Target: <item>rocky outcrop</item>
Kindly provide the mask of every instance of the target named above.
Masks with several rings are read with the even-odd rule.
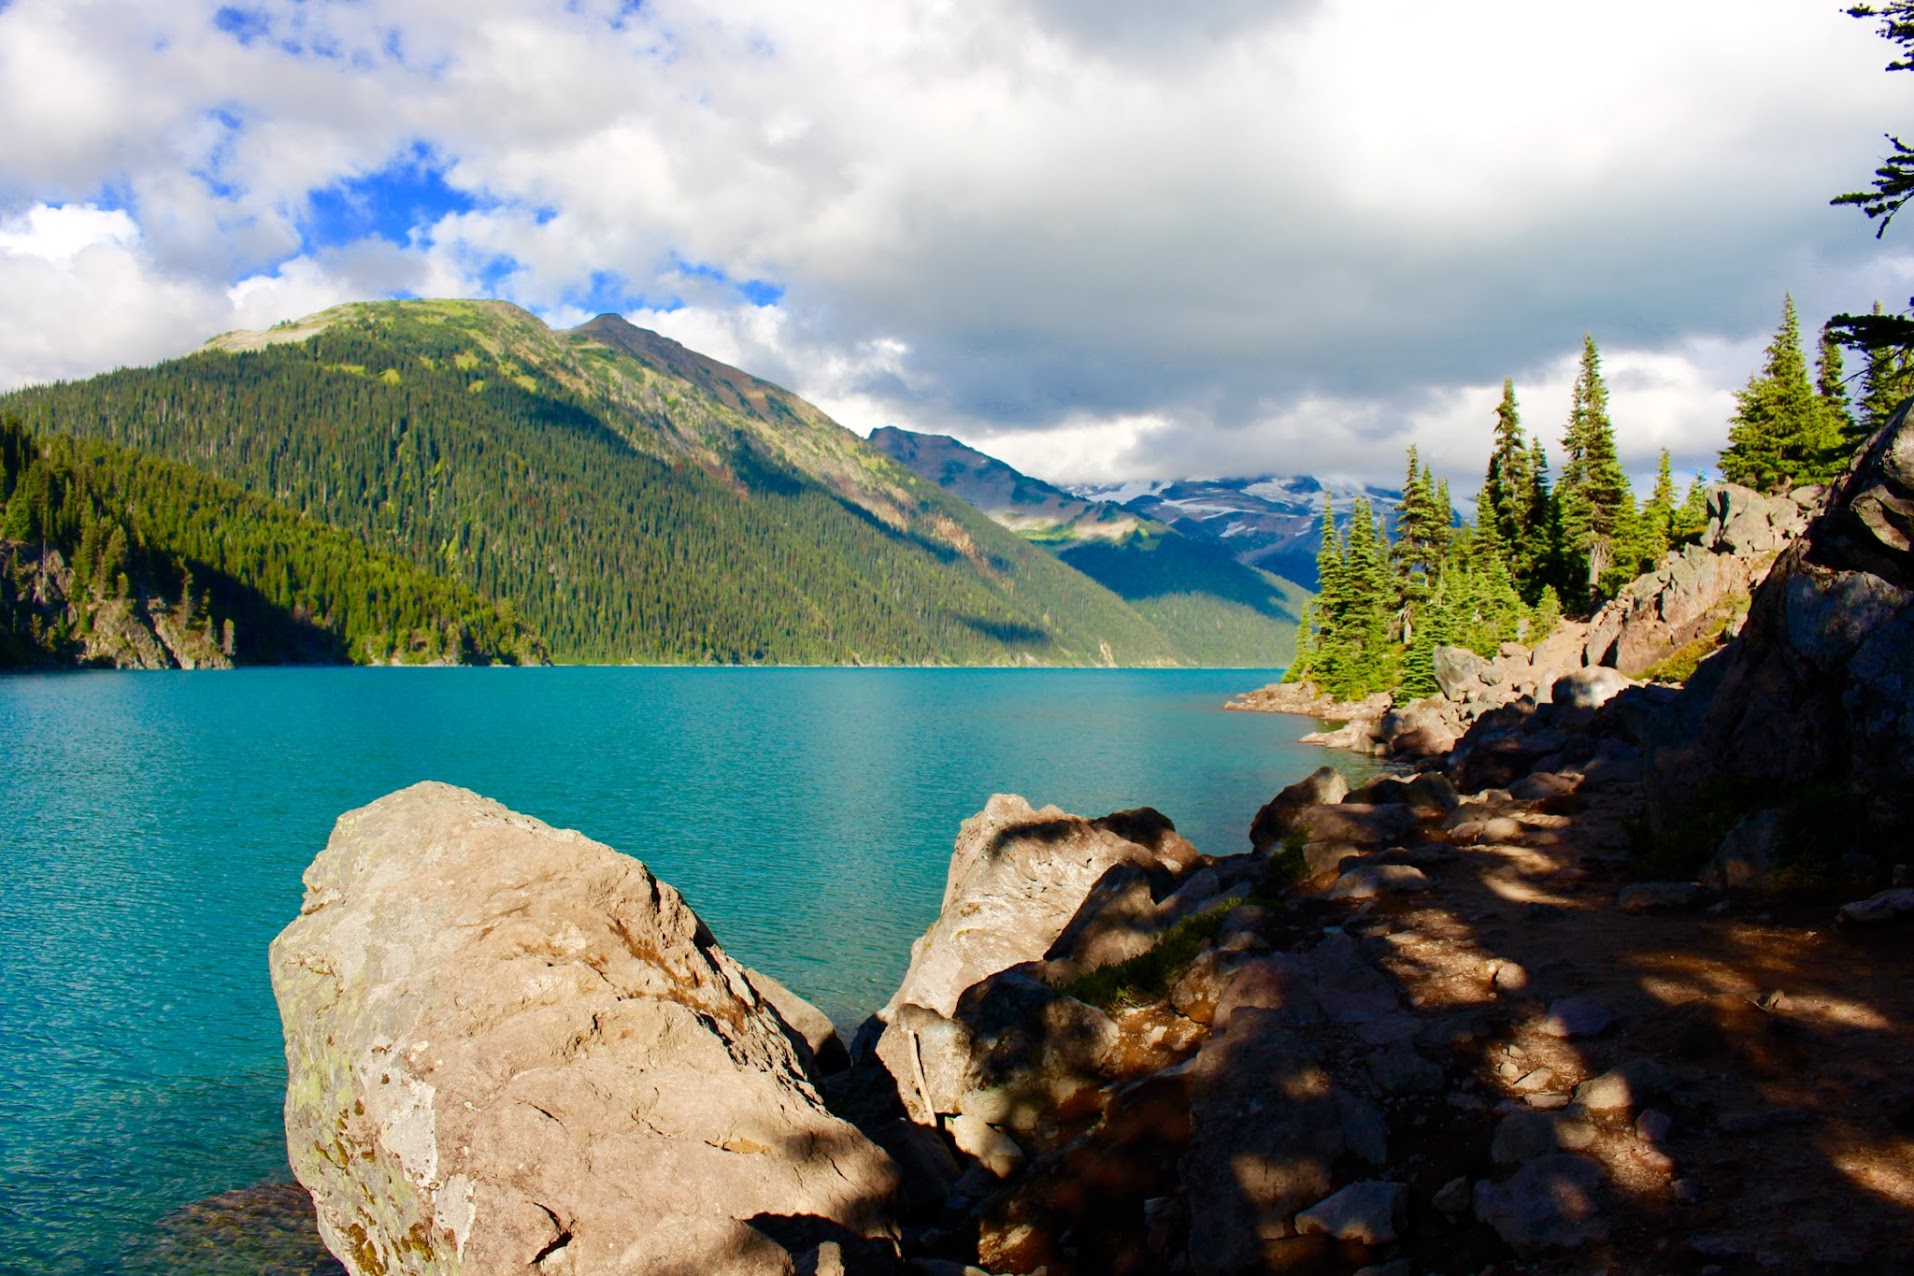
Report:
[[[928,1125],[960,1115],[1001,1126],[1013,1111],[1036,1111],[1095,1081],[1097,1062],[1110,1043],[1108,1023],[1101,1013],[1055,990],[1076,977],[1144,952],[1196,902],[1172,893],[1179,876],[1198,863],[1198,855],[1167,818],[1147,808],[1090,820],[1049,807],[1037,810],[1015,795],[996,795],[960,829],[949,868],[942,911],[930,930],[913,945],[911,965],[889,1004],[877,1015],[883,1026],[875,1049],[912,1121]],[[1211,873],[1208,894],[1220,893],[1222,883]]]
[[[1121,863],[1166,872],[1194,863],[1196,852],[1159,814],[1153,821],[1130,811],[1094,821],[1049,806],[1036,811],[1021,796],[992,795],[983,811],[963,822],[952,857],[939,917],[928,932],[913,944],[909,969],[883,1015],[887,1020],[898,1006],[914,1004],[948,1017],[966,990],[1001,970],[1043,957],[1108,870]],[[1131,841],[1126,832],[1154,840]]]
[[[137,590],[98,592],[81,584],[60,549],[0,541],[0,665],[58,665],[127,669],[208,669],[233,667],[233,636],[230,622],[223,627],[187,596],[175,601]]]
[[[1753,600],[1744,630],[1724,661],[1692,741],[1657,758],[1658,811],[1678,812],[1723,780],[1776,794],[1815,783],[1836,786],[1859,795],[1877,822],[1903,828],[1914,816],[1914,428],[1905,403],[1835,484],[1825,512],[1783,552]]]
[[[894,1166],[864,1135],[826,1111],[791,1039],[817,1033],[816,1012],[728,957],[680,895],[631,858],[448,785],[420,784],[345,815],[306,874],[303,910],[271,945],[271,972],[285,1030],[288,1075],[286,1126],[292,1167],[315,1201],[325,1242],[355,1276],[401,1273],[743,1273],[790,1276],[831,1244],[834,1262],[890,1253]]]

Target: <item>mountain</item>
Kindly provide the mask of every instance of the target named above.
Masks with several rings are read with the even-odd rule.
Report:
[[[1224,549],[1238,561],[1290,579],[1314,590],[1318,583],[1316,556],[1321,544],[1321,507],[1326,490],[1338,515],[1347,517],[1356,495],[1364,495],[1383,516],[1392,535],[1400,491],[1342,482],[1324,482],[1313,477],[1264,475],[1255,477],[1153,481],[1072,487],[1069,492],[1082,500],[1108,502],[1170,526],[1193,540]]]
[[[375,553],[355,538],[195,470],[104,443],[61,436],[39,439],[0,419],[0,667],[95,665],[148,668],[229,666],[235,663],[354,662],[524,663],[543,660],[542,642],[505,608],[394,555]]]
[[[1025,474],[950,437],[884,427],[872,432],[871,444],[1105,586],[1210,665],[1283,665],[1293,656],[1297,625],[1308,591],[1290,580],[1238,562],[1227,548],[1207,538],[1198,540],[1140,512],[1111,502],[1089,499]]]
[[[1181,664],[1197,657],[1123,600],[899,465],[791,393],[608,315],[561,333],[514,306],[483,300],[347,304],[265,332],[225,334],[186,359],[0,396],[0,414],[16,414],[32,432],[104,439],[196,467],[516,609],[560,661]]]

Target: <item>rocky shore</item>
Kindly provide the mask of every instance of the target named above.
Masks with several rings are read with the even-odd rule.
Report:
[[[1914,1272],[1914,990],[1907,824],[1914,795],[1914,433],[1899,416],[1832,491],[1777,499],[1718,489],[1705,544],[1673,557],[1588,623],[1488,662],[1445,654],[1440,702],[1348,713],[1345,742],[1414,767],[1355,790],[1331,767],[1297,781],[1256,813],[1242,855],[1204,854],[1149,808],[1089,819],[999,795],[959,830],[938,920],[915,946],[900,989],[846,1047],[813,1009],[725,955],[695,913],[638,862],[445,785],[419,785],[342,817],[271,960],[288,1042],[288,1146],[331,1250],[351,1273],[1149,1273]],[[1710,651],[1684,690],[1636,680],[1701,645]],[[1254,707],[1300,704],[1295,689],[1275,689]]]

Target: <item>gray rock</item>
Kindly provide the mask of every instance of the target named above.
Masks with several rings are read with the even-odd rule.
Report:
[[[1490,671],[1490,663],[1467,649],[1453,646],[1437,646],[1433,654],[1434,676],[1446,700],[1462,701],[1488,684],[1485,677]]]
[[[1387,1122],[1381,1110],[1347,1090],[1338,1088],[1335,1095],[1346,1147],[1350,1153],[1375,1166],[1384,1166],[1388,1160],[1387,1140],[1388,1132]]]
[[[1491,1156],[1496,1165],[1515,1165],[1563,1151],[1578,1151],[1591,1147],[1595,1136],[1595,1129],[1586,1122],[1559,1113],[1535,1111],[1518,1111],[1505,1116],[1497,1125],[1491,1146]]]
[[[1059,985],[1108,965],[1132,959],[1154,947],[1164,925],[1164,912],[1155,901],[1149,876],[1138,863],[1127,861],[1111,865],[1093,886],[1066,926],[1042,956],[1053,965],[1047,976]]]
[[[1668,1091],[1674,1080],[1663,1066],[1651,1059],[1638,1057],[1583,1083],[1575,1089],[1575,1100],[1591,1113],[1631,1115]]]
[[[1404,864],[1361,864],[1343,873],[1326,894],[1331,899],[1369,899],[1385,894],[1419,893],[1430,889],[1430,881],[1420,869]]]
[[[1470,1212],[1472,1205],[1472,1188],[1467,1177],[1457,1177],[1444,1184],[1431,1199],[1432,1206],[1439,1211],[1452,1217],[1457,1217]]]
[[[1405,1258],[1382,1264],[1366,1266],[1357,1270],[1353,1276],[1414,1276],[1412,1263]]]
[[[1337,1240],[1358,1242],[1369,1245],[1389,1245],[1399,1237],[1406,1221],[1407,1207],[1407,1189],[1403,1184],[1383,1181],[1366,1181],[1351,1184],[1298,1214],[1295,1221],[1298,1234],[1324,1233]]]
[[[1302,830],[1309,842],[1334,841],[1369,847],[1400,844],[1414,830],[1415,814],[1407,805],[1373,806],[1343,802],[1302,807],[1293,816],[1289,827]]]
[[[1725,837],[1716,853],[1703,868],[1700,882],[1712,889],[1744,894],[1765,894],[1774,890],[1776,873],[1781,864],[1784,811],[1774,808],[1757,812],[1738,822]]]
[[[1492,985],[1497,992],[1505,996],[1521,996],[1530,990],[1532,981],[1529,971],[1520,963],[1512,961],[1502,961],[1496,964],[1491,979]]]
[[[1522,1256],[1533,1255],[1553,1249],[1574,1249],[1604,1234],[1599,1215],[1603,1172],[1600,1164],[1584,1156],[1561,1154],[1532,1160],[1505,1183],[1478,1182],[1474,1195],[1474,1213]]]
[[[849,1054],[830,1019],[815,1007],[770,976],[755,970],[746,970],[747,978],[760,999],[770,1006],[814,1082],[825,1075],[841,1071],[850,1065]]]
[[[1306,873],[1312,878],[1334,872],[1339,875],[1347,867],[1373,852],[1373,848],[1361,846],[1341,841],[1319,841],[1307,843],[1303,849],[1303,857]]]
[[[926,934],[913,944],[910,964],[901,985],[881,1015],[887,1023],[898,1005],[915,1004],[949,1017],[966,990],[999,971],[1043,957],[1071,923],[1099,881],[1114,865],[1168,866],[1154,850],[1093,822],[1049,806],[1038,812],[1020,797],[999,794],[991,797],[984,810],[963,822],[951,859],[940,915]]]
[[[1673,1120],[1667,1114],[1655,1109],[1647,1109],[1642,1112],[1636,1120],[1634,1128],[1638,1137],[1650,1145],[1659,1146],[1666,1144],[1673,1130]]]
[[[1317,994],[1311,966],[1306,960],[1287,954],[1278,954],[1244,962],[1222,976],[1211,1023],[1220,1029],[1239,1008],[1274,1012],[1284,1024],[1306,1026],[1322,1023],[1323,1013]]]
[[[975,1114],[959,1113],[948,1122],[946,1127],[958,1149],[978,1162],[998,1178],[1005,1178],[1021,1167],[1025,1158],[1023,1151],[1013,1138],[995,1128]]]
[[[1601,1001],[1585,996],[1573,996],[1558,1000],[1551,1005],[1541,1025],[1542,1030],[1552,1036],[1565,1039],[1598,1036],[1605,1032],[1616,1022],[1617,1016],[1613,1009]]]
[[[1565,775],[1544,771],[1538,771],[1512,783],[1509,790],[1512,797],[1522,801],[1537,802],[1572,794],[1577,790],[1578,780]]]
[[[306,874],[302,913],[271,945],[271,971],[287,1039],[287,1146],[295,1172],[313,1196],[325,1242],[362,1272],[559,1270],[571,1254],[615,1252],[630,1270],[789,1274],[794,1255],[743,1221],[761,1215],[808,1216],[841,1228],[845,1237],[888,1238],[896,1170],[875,1144],[825,1110],[778,1016],[678,894],[636,860],[448,785],[419,784],[343,816]]]
[[[1364,956],[1355,940],[1345,933],[1337,932],[1325,937],[1308,955],[1315,972],[1316,997],[1328,1019],[1336,1024],[1353,1025],[1379,1019],[1396,1011],[1399,1001],[1393,982]]]
[[[1258,811],[1252,822],[1249,834],[1253,848],[1260,852],[1277,843],[1289,830],[1296,813],[1306,807],[1340,802],[1349,794],[1349,786],[1345,777],[1335,767],[1325,766],[1279,792],[1273,799]]]
[[[1617,669],[1608,666],[1596,665],[1576,670],[1556,680],[1551,689],[1552,703],[1559,707],[1574,709],[1598,709],[1633,683]]]
[[[1332,1166],[1347,1150],[1343,1117],[1330,1076],[1313,1050],[1272,1011],[1237,1011],[1227,1028],[1208,1037],[1186,1070],[1190,1092],[1191,1135],[1178,1167],[1189,1205],[1189,1254],[1198,1271],[1232,1273],[1260,1259],[1263,1242],[1284,1238],[1296,1210],[1327,1195],[1333,1186]]]
[[[1639,913],[1689,911],[1699,905],[1700,889],[1698,882],[1641,882],[1623,887],[1617,897],[1617,906],[1622,912]]]
[[[1914,919],[1914,888],[1901,887],[1884,890],[1864,900],[1849,903],[1841,907],[1838,913],[1838,920],[1844,923],[1868,925],[1885,925]]]
[[[1033,963],[997,973],[968,991],[949,1020],[921,1007],[903,1006],[879,1042],[877,1056],[895,1080],[908,1116],[921,1124],[935,1124],[935,1118],[975,1106],[978,1092],[993,1094],[996,1107],[983,1114],[986,1121],[1024,1131],[1034,1129],[1054,1108],[1103,1082],[1102,1064],[1119,1040],[1118,1028],[1104,1012],[1063,994],[1037,977],[1039,967]]]
[[[1445,1074],[1441,1066],[1422,1057],[1407,1040],[1395,1042],[1369,1055],[1365,1061],[1366,1066],[1378,1087],[1388,1095],[1399,1096],[1431,1093],[1441,1086]]]

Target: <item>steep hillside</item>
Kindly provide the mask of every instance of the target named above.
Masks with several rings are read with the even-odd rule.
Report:
[[[1196,540],[1158,521],[1111,502],[1088,500],[1023,473],[954,439],[886,427],[873,432],[870,442],[926,478],[1057,556],[1124,599],[1206,665],[1286,665],[1294,654],[1297,623],[1309,592],[1295,582],[1246,565],[1209,539]]]
[[[381,662],[521,663],[543,660],[542,642],[502,606],[394,556],[372,552],[352,537],[186,467],[100,442],[54,436],[42,441],[0,420],[0,667],[91,665],[146,668],[217,667],[236,663]]]
[[[1191,657],[1123,601],[893,462],[792,394],[607,315],[568,333],[554,333],[527,312],[499,302],[396,302],[346,305],[264,333],[228,334],[189,358],[0,398],[33,429],[111,439],[199,466],[518,607],[560,660],[645,661],[1174,663]]]

